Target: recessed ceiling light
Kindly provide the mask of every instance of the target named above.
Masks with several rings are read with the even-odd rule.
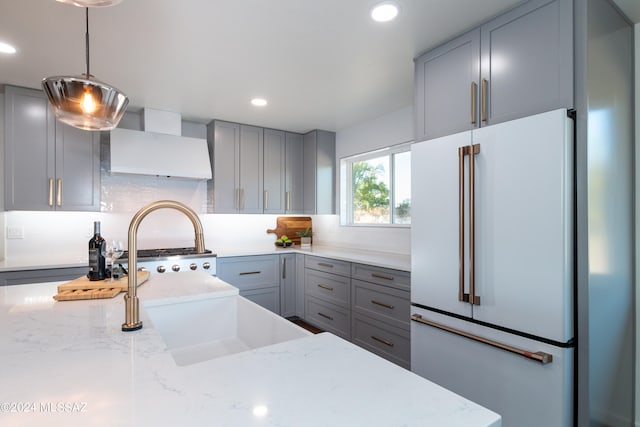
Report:
[[[267,105],[267,101],[265,99],[261,98],[255,98],[251,100],[251,104],[255,106],[262,107]]]
[[[2,42],[0,42],[0,53],[5,53],[12,54],[16,53],[16,48],[6,43]]]
[[[398,15],[399,11],[398,5],[394,2],[387,1],[376,5],[371,9],[371,16],[375,21],[380,22],[385,22],[389,21],[393,19]]]

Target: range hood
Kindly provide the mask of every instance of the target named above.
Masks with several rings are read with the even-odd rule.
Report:
[[[133,174],[198,179],[212,179],[212,174],[209,153],[206,139],[187,137],[181,136],[181,116],[176,113],[157,110],[145,109],[143,113],[144,121],[144,131],[117,128],[112,130],[110,139],[111,173]]]

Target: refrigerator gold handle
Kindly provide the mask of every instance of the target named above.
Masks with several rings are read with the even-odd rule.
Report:
[[[469,290],[470,291],[469,302],[473,305],[480,305],[480,297],[476,296],[475,289],[475,155],[480,153],[480,144],[475,144],[469,147],[469,217],[469,251],[470,259]]]
[[[534,352],[525,350],[506,344],[476,335],[429,320],[424,319],[420,314],[413,314],[410,320],[417,322],[433,327],[473,340],[522,356],[528,359],[536,361],[543,365],[546,364],[552,363],[553,359],[553,355],[545,352]]]
[[[468,151],[468,147],[458,147],[459,185],[459,264],[459,285],[458,300],[462,302],[469,302],[469,294],[464,293],[465,252],[464,250],[465,234],[465,230],[464,226],[465,220],[464,180],[464,159]]]
[[[477,83],[475,82],[471,82],[471,124],[476,124],[476,105],[477,87]]]

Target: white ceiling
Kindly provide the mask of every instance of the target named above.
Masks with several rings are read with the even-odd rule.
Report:
[[[125,0],[115,7],[90,9],[91,72],[99,79],[118,87],[130,97],[130,109],[148,107],[181,112],[185,118],[203,122],[215,118],[301,132],[316,128],[338,130],[410,105],[413,100],[413,59],[416,55],[513,6],[522,0],[398,0],[402,12],[395,21],[382,24],[373,22],[368,15],[370,7],[380,0]],[[16,55],[0,54],[0,82],[36,88],[44,76],[84,73],[84,9],[49,0],[1,0],[0,5],[0,40],[13,44],[19,50]],[[255,96],[266,97],[270,105],[261,109],[251,106],[248,101]],[[627,0],[634,6],[638,0]]]

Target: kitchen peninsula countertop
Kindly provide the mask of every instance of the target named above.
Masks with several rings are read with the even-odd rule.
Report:
[[[214,292],[236,294],[238,289],[202,272],[182,272],[170,275],[155,275],[138,289],[141,302],[140,316],[145,326],[141,331],[125,333],[120,330],[124,317],[122,296],[104,300],[53,302],[57,283],[0,287],[0,353],[3,375],[0,391],[0,425],[131,426],[187,425],[304,427],[309,426],[423,426],[428,425],[467,426],[499,426],[501,422],[498,415],[331,334],[323,333],[185,366],[177,366],[143,307],[145,301]]]

